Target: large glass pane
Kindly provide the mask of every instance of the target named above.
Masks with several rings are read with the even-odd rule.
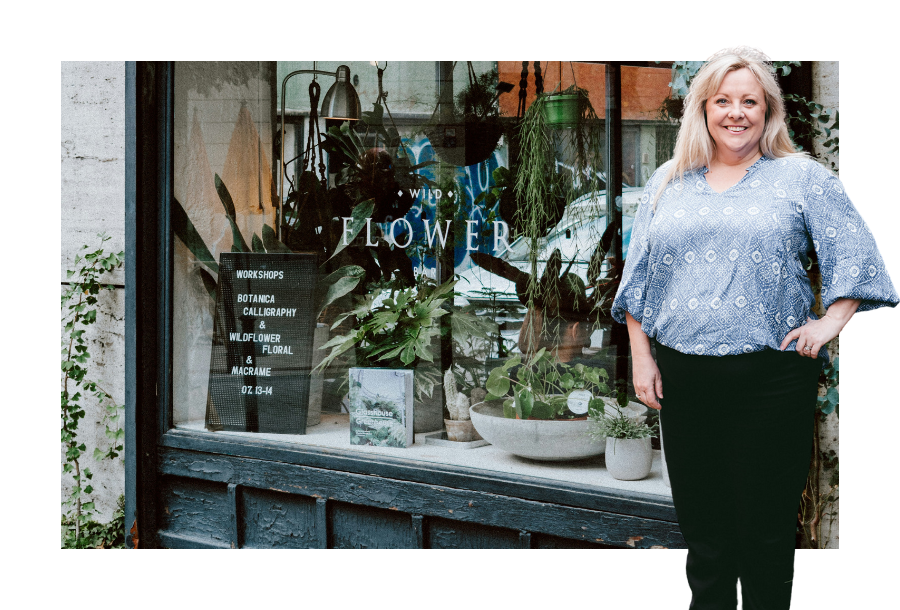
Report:
[[[602,485],[622,486],[665,494],[658,463],[649,479],[633,483],[614,483],[603,467],[601,442],[586,459],[563,455],[566,446],[591,445],[585,420],[572,440],[544,440],[544,450],[568,458],[557,462],[523,459],[524,449],[446,441],[454,416],[495,393],[506,395],[493,403],[503,429],[519,424],[552,425],[554,416],[580,423],[580,406],[558,398],[584,384],[597,404],[615,404],[615,379],[631,376],[617,369],[609,309],[622,261],[612,260],[614,232],[607,203],[606,66],[600,63],[540,62],[524,62],[179,62],[175,74],[175,216],[174,425],[216,434],[255,434],[219,426],[209,394],[216,300],[227,290],[218,274],[223,255],[233,251],[310,253],[319,290],[308,294],[313,366],[327,357],[327,366],[311,373],[301,367],[289,374],[310,377],[306,434],[257,432],[256,436]],[[673,126],[659,113],[668,92],[669,68],[655,67],[622,70],[623,247],[627,251],[631,222],[643,183],[672,150]],[[409,368],[414,375],[414,444],[408,448],[356,445],[350,432],[351,395],[364,396],[370,412],[383,411],[389,400],[370,373],[351,381],[351,367]],[[333,348],[365,323],[378,327],[365,341],[337,355]],[[532,405],[520,395],[530,361],[541,352],[539,383],[531,383]],[[254,370],[276,360],[259,345],[262,333],[252,335]],[[420,320],[398,335],[395,317],[408,312]],[[344,95],[359,96],[359,113],[332,103]],[[451,280],[456,285],[436,303],[426,298]],[[267,388],[265,379],[239,383],[234,387]],[[544,91],[568,96],[537,95],[538,74]],[[246,361],[233,374],[246,377]]]

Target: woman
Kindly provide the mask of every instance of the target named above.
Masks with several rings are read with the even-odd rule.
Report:
[[[756,50],[741,48],[722,51],[712,56],[692,80],[673,159],[659,168],[648,182],[635,220],[630,251],[612,310],[615,320],[627,324],[632,347],[634,385],[638,398],[659,412],[675,509],[688,547],[687,574],[694,609],[736,608],[736,582],[740,578],[744,608],[774,610],[790,606],[797,509],[808,471],[818,376],[829,343],[855,312],[899,302],[871,235],[833,174],[793,148],[787,130],[781,93],[768,60]],[[828,313],[819,320],[811,310],[815,299],[802,263],[811,244],[815,249],[823,277],[822,302]],[[656,343],[656,361],[651,354],[651,338]]]

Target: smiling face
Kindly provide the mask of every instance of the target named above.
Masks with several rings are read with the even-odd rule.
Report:
[[[755,156],[759,153],[759,143],[765,124],[766,107],[764,90],[750,70],[745,67],[727,73],[717,91],[707,99],[705,106],[708,130],[716,144],[716,159],[726,163],[738,163]]]

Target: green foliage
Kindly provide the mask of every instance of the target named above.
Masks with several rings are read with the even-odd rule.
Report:
[[[793,140],[803,137],[807,137],[813,140],[824,137],[822,144],[827,154],[839,155],[839,138],[837,134],[833,133],[839,129],[839,112],[798,95],[792,94],[787,94],[782,97],[787,102],[795,102],[800,111],[788,115],[789,134]]]
[[[798,524],[801,536],[801,548],[825,548],[831,531],[822,533],[823,516],[828,515],[833,517],[837,515],[837,503],[839,499],[839,457],[833,448],[826,451],[821,448],[820,427],[829,416],[839,417],[839,397],[837,388],[839,381],[839,357],[824,367],[820,375],[819,386],[826,391],[817,398],[813,452],[807,483],[802,496]]]
[[[100,382],[88,378],[88,368],[91,358],[85,337],[86,328],[97,321],[97,305],[101,291],[114,290],[113,286],[100,283],[100,276],[122,267],[125,253],[106,253],[102,245],[111,238],[100,234],[100,248],[84,253],[90,246],[84,245],[74,261],[75,269],[67,271],[68,286],[61,298],[63,330],[62,342],[61,441],[65,449],[64,472],[72,475],[74,485],[62,505],[67,509],[62,519],[71,525],[71,532],[64,537],[64,546],[79,548],[95,545],[85,529],[95,511],[94,503],[89,499],[93,489],[90,483],[93,475],[88,468],[82,468],[81,457],[88,447],[78,439],[80,421],[85,417],[84,398],[94,397],[102,410],[106,436],[110,441],[108,446],[95,448],[93,455],[96,460],[113,459],[123,451],[124,431],[122,427],[123,405],[117,403],[109,393],[101,387]]]
[[[824,395],[817,398],[817,410],[821,415],[826,416],[833,412],[839,417],[839,395],[837,387],[839,382],[839,358],[835,357],[833,361],[828,364],[824,367],[820,376],[820,387],[824,387],[826,391]]]
[[[489,190],[482,191],[475,199],[474,204],[483,206],[487,210],[491,210],[499,201],[505,189],[514,186],[514,175],[510,169],[504,166],[500,166],[492,171],[493,185]]]
[[[669,84],[672,95],[679,98],[684,98],[688,94],[690,82],[705,62],[703,61],[675,61],[672,67],[672,80]]]
[[[439,375],[432,367],[419,367],[420,363],[434,363],[433,342],[440,334],[438,319],[449,312],[441,307],[452,294],[455,279],[438,286],[422,278],[417,288],[392,289],[387,298],[380,299],[379,291],[374,291],[363,297],[358,307],[339,316],[333,324],[332,331],[346,319],[353,319],[353,327],[349,333],[334,337],[320,348],[332,350],[318,366],[316,370],[325,368],[350,349],[355,349],[357,366],[396,368],[416,369],[416,392],[418,396],[430,396]]]
[[[559,361],[546,349],[542,349],[523,361],[522,355],[517,355],[491,370],[485,385],[488,393],[484,400],[504,399],[504,416],[510,418],[529,419],[571,419],[578,416],[568,409],[567,400],[574,391],[585,390],[591,393],[589,408],[599,412],[604,411],[604,403],[601,396],[610,394],[609,375],[605,369],[586,366],[580,363],[573,366]]]
[[[589,417],[593,424],[589,433],[596,441],[603,441],[607,438],[622,439],[636,439],[652,437],[656,437],[657,424],[647,425],[645,416],[636,416],[631,412],[625,409],[612,407],[615,413],[608,413],[598,410],[590,410]]]
[[[527,305],[531,310],[538,301],[555,302],[559,294],[547,294],[548,286],[540,282],[538,270],[541,241],[561,219],[568,205],[584,194],[596,192],[605,188],[600,173],[602,166],[600,154],[604,146],[600,123],[585,90],[573,86],[562,93],[577,93],[581,98],[582,115],[577,126],[570,129],[553,129],[547,122],[545,110],[548,95],[539,95],[524,114],[519,127],[520,158],[515,174],[513,188],[515,196],[520,202],[512,223],[513,238],[524,236],[529,245],[530,276],[527,285]],[[572,169],[559,171],[558,152],[562,162]],[[492,198],[503,194],[491,192]],[[550,311],[553,318],[557,313]]]
[[[476,387],[484,387],[486,380],[484,365],[492,350],[492,346],[498,341],[503,341],[495,315],[486,315],[475,305],[456,306],[449,298],[444,307],[450,311],[449,326],[443,324],[440,335],[445,338],[449,331],[452,347],[452,367],[455,379],[462,393],[467,395]]]
[[[217,296],[217,281],[211,273],[218,274],[219,266],[178,200],[173,198],[172,213],[173,231],[198,260],[209,269],[199,269],[201,279],[214,304]],[[290,248],[278,239],[275,230],[267,224],[262,227],[262,237],[252,234],[249,247],[238,227],[233,200],[226,186],[217,173],[214,177],[216,188],[232,231],[233,241],[232,251],[262,253],[293,252]],[[317,318],[321,316],[328,306],[354,289],[365,275],[364,270],[357,265],[346,265],[318,280],[316,292],[316,306]],[[354,239],[365,224],[365,216],[371,214],[373,205],[370,200],[357,205],[353,212],[353,220],[348,228],[348,241]],[[343,241],[338,242],[334,255],[343,249]]]
[[[61,519],[62,535],[61,548],[116,549],[125,549],[124,495],[120,495],[117,501],[117,507],[108,523],[102,523],[89,519],[82,522],[79,534],[76,535],[75,521],[71,516],[63,515]]]

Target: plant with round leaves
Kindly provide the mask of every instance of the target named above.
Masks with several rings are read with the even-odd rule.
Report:
[[[611,393],[608,383],[609,375],[605,369],[587,366],[581,363],[573,365],[558,361],[545,347],[529,357],[517,355],[490,371],[486,384],[487,394],[484,401],[503,400],[503,412],[505,417],[515,419],[573,419],[581,416],[569,410],[568,401],[577,391],[588,400],[588,408],[603,412],[604,402],[601,397]]]

